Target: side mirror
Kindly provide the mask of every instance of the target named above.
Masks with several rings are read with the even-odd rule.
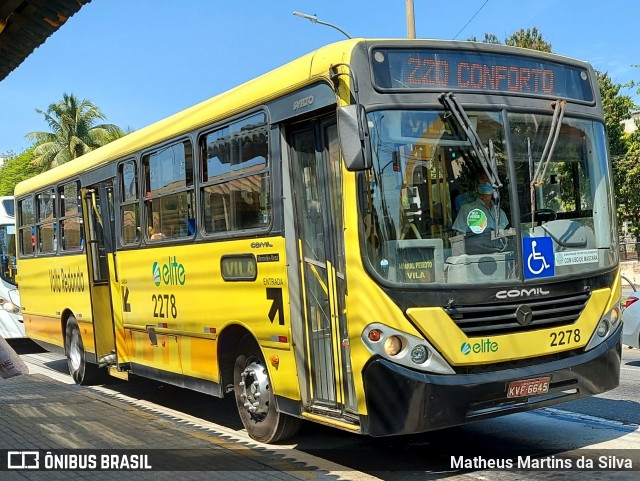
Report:
[[[366,118],[363,109],[357,105],[342,106],[337,108],[337,126],[340,144],[345,164],[347,170],[352,171],[361,171],[371,168],[371,158],[369,154],[369,135]]]

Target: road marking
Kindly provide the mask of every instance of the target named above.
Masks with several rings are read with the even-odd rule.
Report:
[[[629,424],[618,421],[588,415],[554,408],[546,407],[547,408],[542,408],[532,411],[532,413],[556,417],[557,416],[561,416],[570,420],[584,422],[588,422],[590,425],[596,423],[605,425],[611,428],[622,430],[629,432],[638,432],[640,435],[640,425]]]

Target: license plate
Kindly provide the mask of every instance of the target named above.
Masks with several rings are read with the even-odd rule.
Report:
[[[547,393],[549,391],[550,377],[541,377],[541,378],[513,381],[508,384],[507,397],[510,398],[524,397],[538,395]]]

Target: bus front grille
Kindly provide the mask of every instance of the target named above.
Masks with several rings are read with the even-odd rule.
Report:
[[[563,326],[574,323],[579,317],[587,303],[591,292],[580,293],[550,298],[541,298],[513,301],[488,305],[458,306],[446,307],[445,311],[465,334],[470,337],[497,335],[529,331],[544,328]],[[522,312],[528,312],[524,316]]]

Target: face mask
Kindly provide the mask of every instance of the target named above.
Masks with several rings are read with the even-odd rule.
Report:
[[[492,184],[489,182],[484,182],[479,184],[478,188],[478,192],[481,194],[493,194],[494,190]]]

